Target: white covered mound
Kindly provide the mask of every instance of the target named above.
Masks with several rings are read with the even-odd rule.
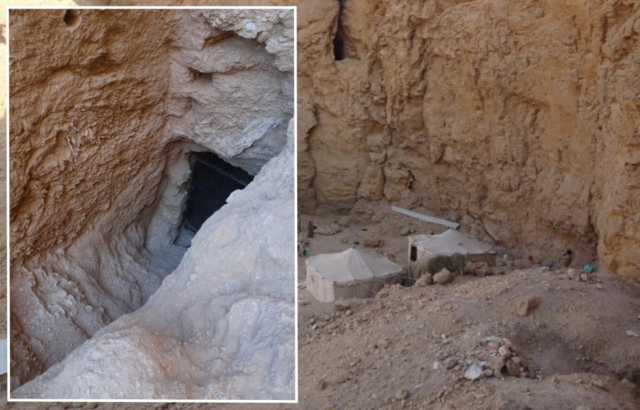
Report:
[[[495,264],[495,252],[492,246],[481,242],[458,231],[450,229],[440,234],[432,235],[418,235],[407,238],[409,242],[408,251],[408,260],[411,262],[423,258],[430,258],[437,255],[444,255],[449,256],[455,253],[458,253],[466,256],[468,261],[483,261],[490,265]]]
[[[419,235],[410,237],[410,243],[414,244],[422,251],[435,255],[451,255],[454,253],[459,253],[465,255],[471,255],[491,253],[493,250],[491,246],[478,241],[456,230],[450,229],[440,234],[434,235]]]
[[[160,288],[140,310],[121,317],[102,329],[65,359],[12,393],[12,398],[92,399],[294,399],[295,383],[295,314],[294,285],[295,225],[293,127],[289,124],[287,145],[280,155],[269,162],[245,190],[233,192],[226,205],[206,222],[193,240],[191,247],[176,270],[164,280]]]
[[[310,293],[318,300],[324,302],[331,302],[338,299],[361,298],[372,297],[388,281],[393,279],[403,272],[403,267],[382,256],[364,253],[357,249],[348,249],[342,252],[327,254],[320,254],[306,259],[307,273],[307,286]]]

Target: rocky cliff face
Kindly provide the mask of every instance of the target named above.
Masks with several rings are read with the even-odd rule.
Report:
[[[1,220],[0,225],[0,270],[0,287],[0,337],[5,338],[7,329],[6,314],[6,265],[7,252],[6,241],[6,220]],[[6,86],[7,81],[6,74],[6,70],[0,70],[0,138],[1,142],[0,149],[2,153],[0,160],[0,184],[6,187],[6,152],[7,148],[6,141],[6,118],[7,104],[6,97],[7,93]],[[73,6],[76,4],[71,0],[5,0],[4,5],[12,7],[25,6]],[[8,35],[6,28],[6,8],[0,9],[0,65],[6,66],[7,52],[6,40]],[[6,214],[6,191],[2,191],[4,196],[0,206],[0,214]]]
[[[349,210],[376,201],[428,209],[461,222],[465,229],[539,257],[550,257],[569,246],[582,262],[599,256],[602,268],[636,279],[640,270],[640,47],[640,7],[636,1],[547,1],[543,0],[397,1],[301,1],[299,5],[299,185],[301,206],[306,210]],[[336,55],[334,44],[340,44],[341,52]]]
[[[409,0],[401,1],[329,0],[260,2],[260,4],[298,5],[298,162],[299,202],[304,211],[363,209],[374,201],[424,208],[458,221],[475,234],[540,258],[553,258],[566,248],[573,249],[580,263],[599,258],[603,269],[636,279],[640,270],[640,188],[639,35],[640,8],[634,0],[581,1],[519,0]],[[204,2],[179,1],[181,6]],[[111,5],[134,3],[111,0]]]
[[[99,330],[122,315],[139,309],[178,265],[185,249],[174,245],[189,176],[188,153],[208,150],[253,174],[259,174],[264,165],[281,152],[289,139],[286,129],[293,114],[293,12],[280,10],[265,11],[69,10],[12,10],[10,47],[11,273],[12,389],[17,387],[60,361]],[[262,219],[290,229],[286,238],[280,229],[268,228],[276,242],[267,250],[252,238],[272,238],[254,231],[265,228],[261,223],[237,236],[245,245],[269,259],[259,261],[260,275],[244,264],[234,264],[257,277],[264,275],[282,287],[286,276],[293,283],[293,199],[286,196],[289,214]],[[192,277],[224,277],[223,263],[209,260],[213,251],[208,249]],[[260,195],[245,194],[247,205],[241,212],[263,212]],[[290,396],[290,385],[265,385],[265,395]],[[271,298],[293,310],[293,287]],[[281,361],[293,360],[288,349],[275,340],[271,346],[262,341],[262,350],[283,348]],[[207,392],[177,390],[173,397],[200,397]],[[263,394],[239,388],[232,396]],[[282,332],[281,339],[293,343],[294,332]],[[194,329],[186,343],[201,343]],[[67,398],[89,393],[66,389]],[[203,242],[214,243],[213,237],[203,233]],[[284,190],[274,186],[272,192],[284,194]],[[161,394],[152,389],[140,394]],[[291,259],[286,267],[279,258]],[[190,321],[184,318],[183,331]],[[207,287],[213,296],[216,288]]]

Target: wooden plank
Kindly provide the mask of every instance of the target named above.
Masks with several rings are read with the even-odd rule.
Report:
[[[457,230],[461,226],[457,223],[427,215],[412,211],[401,208],[396,206],[392,206],[392,210],[399,213],[409,217],[427,222],[441,225]]]

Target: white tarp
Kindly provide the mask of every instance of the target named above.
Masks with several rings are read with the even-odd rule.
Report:
[[[306,260],[307,270],[307,288],[318,301],[329,302],[339,299],[371,297],[388,281],[394,278],[402,272],[403,268],[383,256],[367,254],[355,249],[349,249],[340,253],[322,254],[311,257]]]
[[[441,234],[433,235],[418,235],[409,237],[409,262],[419,259],[424,256],[429,257],[437,255],[444,255],[448,256],[457,253],[473,258],[480,259],[494,257],[495,253],[492,246],[481,242],[458,231],[450,229]]]

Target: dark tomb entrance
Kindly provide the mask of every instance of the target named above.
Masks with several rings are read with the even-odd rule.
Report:
[[[188,198],[183,220],[185,228],[193,232],[197,232],[205,221],[214,213],[226,204],[226,200],[233,191],[245,188],[254,178],[245,171],[226,162],[213,153],[209,152],[192,153],[192,175],[188,193]]]

